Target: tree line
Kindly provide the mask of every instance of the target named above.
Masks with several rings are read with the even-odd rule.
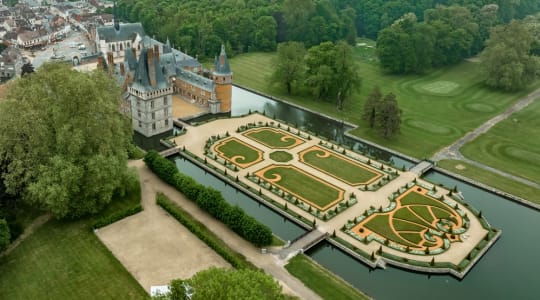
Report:
[[[482,47],[482,42],[487,38],[489,26],[506,23],[513,19],[521,19],[527,15],[540,11],[540,2],[535,0],[412,0],[408,1],[366,0],[227,0],[223,1],[203,0],[157,0],[153,1],[139,0],[119,0],[118,5],[118,14],[122,20],[132,22],[141,22],[148,33],[163,41],[169,38],[175,46],[191,54],[203,57],[213,57],[222,43],[226,45],[230,55],[252,51],[274,51],[278,43],[289,41],[302,42],[308,48],[326,41],[336,42],[342,39],[354,45],[356,36],[365,36],[372,39],[377,39],[380,30],[391,27],[395,22],[407,14],[413,14],[419,23],[429,23],[423,28],[418,28],[419,34],[424,33],[431,35],[434,29],[441,37],[450,32],[453,38],[445,42],[447,47],[457,45],[472,54],[477,53]],[[463,21],[468,23],[466,27],[459,24],[449,23],[448,16],[441,16],[440,5],[455,7],[443,13],[459,13],[452,21],[459,21],[459,17],[466,17]],[[451,54],[446,63],[451,63],[456,56],[463,56],[463,50]],[[452,39],[463,33],[467,33],[465,40],[459,40],[452,44]],[[454,27],[464,28],[465,32],[458,30]]]

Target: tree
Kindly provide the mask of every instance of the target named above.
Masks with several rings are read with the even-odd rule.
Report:
[[[274,63],[275,67],[271,78],[271,82],[284,85],[287,91],[288,95],[291,95],[293,85],[298,84],[304,76],[305,64],[304,58],[306,51],[303,44],[298,42],[288,42],[286,43],[279,43],[277,50],[277,57]]]
[[[337,108],[341,110],[345,99],[355,90],[359,88],[361,81],[353,59],[351,47],[346,43],[342,41],[336,44],[329,42],[324,42],[317,46],[310,48],[306,56],[306,76],[305,85],[310,88],[314,96],[318,98],[327,100],[336,99]]]
[[[362,119],[368,122],[369,128],[374,128],[376,123],[376,117],[382,97],[382,94],[379,87],[377,85],[373,90],[368,96],[367,100],[364,105],[363,110]]]
[[[487,77],[486,85],[508,91],[515,91],[524,88],[539,76],[540,62],[539,57],[530,54],[533,37],[530,31],[520,21],[512,21],[510,24],[497,26],[491,31],[490,37],[486,43],[486,47],[481,56],[481,65]]]
[[[274,51],[276,48],[277,24],[274,18],[270,16],[261,16],[256,23],[256,27],[254,39],[254,45],[257,50],[266,51]]]
[[[378,107],[378,111],[376,115],[376,128],[380,135],[384,138],[389,138],[399,133],[401,120],[401,112],[398,106],[397,102],[396,97],[393,93],[388,93],[383,99]]]
[[[26,75],[27,74],[35,73],[34,72],[34,65],[33,67],[32,63],[29,62],[24,64],[23,65],[21,68],[21,77]]]
[[[6,249],[10,242],[10,239],[11,237],[8,225],[5,219],[0,219],[0,252],[1,252]]]
[[[192,293],[192,300],[207,299],[272,299],[291,299],[283,295],[279,284],[270,276],[260,271],[244,269],[242,270],[229,270],[213,267],[199,272],[190,279],[185,281],[177,280],[173,280],[170,285],[171,290],[165,299],[175,300],[188,299],[185,297],[187,286],[191,287]]]
[[[72,70],[67,64],[43,64],[32,76],[25,76],[14,81],[10,86],[5,99],[0,105],[0,170],[4,170],[0,175],[8,194],[21,196],[23,200],[35,206],[49,210],[57,217],[77,217],[98,211],[110,202],[114,192],[123,192],[124,181],[128,179],[127,164],[127,149],[130,143],[132,131],[128,119],[120,114],[120,89],[110,77],[101,71],[95,71],[89,74]]]

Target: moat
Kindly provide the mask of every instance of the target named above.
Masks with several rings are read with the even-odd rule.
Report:
[[[527,299],[538,293],[540,288],[536,285],[532,271],[540,266],[539,262],[531,259],[540,249],[540,243],[526,237],[535,236],[531,228],[537,228],[540,223],[538,212],[439,173],[431,171],[424,178],[430,181],[450,186],[457,185],[468,203],[480,210],[489,219],[490,224],[504,232],[503,238],[494,245],[462,281],[447,275],[426,275],[389,267],[385,270],[370,268],[327,244],[320,245],[306,253],[326,267],[375,298],[394,298],[405,293],[422,298],[426,298],[435,294],[440,298],[464,297],[468,298],[487,297],[494,299],[504,299],[512,296]],[[259,110],[294,124],[313,132],[321,132],[331,139],[348,143],[357,142],[348,138],[344,134],[348,127],[341,123],[268,99],[253,94],[234,87],[233,115],[245,114],[250,110]],[[284,239],[292,239],[303,232],[302,229],[241,193],[187,161],[178,157],[177,162],[180,169],[188,173],[199,181],[222,190],[227,199],[241,205],[244,209],[270,227],[276,234]],[[388,159],[393,160],[398,167],[402,165],[409,167],[414,163],[379,150],[371,150]],[[368,147],[356,143],[355,148]],[[516,248],[520,251],[520,255],[515,255]],[[396,288],[388,289],[389,284]]]

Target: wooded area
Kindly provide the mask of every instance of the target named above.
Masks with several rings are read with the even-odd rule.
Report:
[[[120,0],[118,4],[118,14],[122,20],[132,22],[142,22],[147,33],[162,41],[169,38],[176,47],[200,57],[211,57],[218,53],[220,44],[225,42],[229,54],[257,51],[274,51],[276,43],[287,41],[296,41],[303,42],[307,48],[328,41],[345,40],[352,44],[357,36],[364,36],[376,40],[381,29],[388,28],[404,15],[413,12],[418,23],[431,25],[441,37],[450,34],[439,47],[445,50],[457,46],[455,53],[446,54],[443,64],[451,63],[461,57],[479,52],[483,46],[483,41],[488,38],[490,26],[509,22],[513,19],[520,19],[540,11],[540,2],[536,0],[421,0],[399,1],[373,0],[227,0],[223,1],[211,0],[190,0],[186,1],[172,0]],[[447,9],[435,9],[437,5],[460,6]],[[417,30],[430,32],[429,25]]]

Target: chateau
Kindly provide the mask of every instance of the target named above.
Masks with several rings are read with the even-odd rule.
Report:
[[[173,99],[177,96],[183,100],[203,108],[213,114],[230,112],[231,106],[233,73],[231,71],[224,46],[216,59],[212,70],[205,70],[197,59],[171,47],[170,42],[162,43],[146,35],[141,23],[122,24],[116,18],[113,25],[97,27],[95,35],[97,51],[101,52],[98,61],[98,65],[115,75],[122,89],[123,95],[123,112],[131,115],[133,129],[147,137],[157,135],[172,130],[173,124]]]

